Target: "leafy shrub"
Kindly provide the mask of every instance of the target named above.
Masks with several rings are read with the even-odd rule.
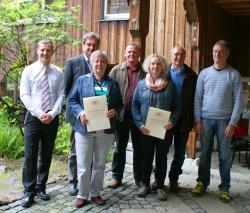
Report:
[[[24,141],[18,126],[13,124],[13,125],[9,122],[7,113],[4,110],[0,109],[0,130],[1,128],[0,135],[0,156],[4,156],[13,159],[17,159],[23,156],[24,154]]]
[[[70,124],[66,123],[67,122],[62,122],[59,127],[58,134],[57,132],[57,137],[55,142],[54,153],[59,154],[68,155],[68,153],[70,149],[70,139],[71,129]]]

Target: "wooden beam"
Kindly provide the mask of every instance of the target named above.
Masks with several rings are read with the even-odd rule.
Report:
[[[215,3],[238,3],[236,4],[240,3],[245,2],[250,2],[250,0],[214,0]]]
[[[197,11],[198,7],[197,2],[196,0],[184,0],[183,2],[185,10],[187,11],[187,18],[190,23],[194,22],[198,22],[198,9]]]
[[[227,9],[245,9],[250,8],[250,3],[249,3],[246,5],[242,4],[238,5],[228,5],[230,4],[226,5],[220,5],[224,8]]]
[[[149,29],[149,10],[150,0],[134,0],[129,2],[129,11],[130,15],[129,24],[129,30],[133,41],[140,43],[142,50],[142,58],[144,58],[146,42],[146,37],[148,33]]]

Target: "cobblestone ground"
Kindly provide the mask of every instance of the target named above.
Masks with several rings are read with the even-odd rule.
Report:
[[[224,204],[220,202],[216,191],[209,191],[204,197],[198,198],[193,198],[190,192],[192,188],[188,186],[183,188],[181,192],[176,194],[172,194],[168,193],[168,200],[163,202],[158,201],[155,194],[151,194],[144,198],[137,198],[138,188],[134,183],[131,167],[127,167],[123,181],[123,185],[114,190],[107,188],[105,184],[102,195],[107,200],[106,205],[100,207],[92,202],[84,207],[79,209],[75,207],[75,197],[67,195],[66,188],[67,183],[63,182],[53,186],[49,186],[47,191],[51,197],[51,200],[46,202],[36,198],[35,203],[30,208],[26,209],[20,206],[20,200],[0,207],[0,212],[12,213],[16,212],[41,213],[48,212],[46,213],[90,212],[114,213],[119,212],[128,213],[137,212],[141,212],[145,213],[150,212],[162,213],[169,212],[180,212],[184,213],[193,212],[200,213],[211,212],[215,213],[217,212],[224,213],[238,212],[245,213],[250,212],[250,195],[249,190],[240,194],[234,193],[233,201],[229,204]],[[249,186],[250,181],[243,181],[236,177],[232,177],[232,182],[239,185],[246,184],[243,186]],[[105,179],[105,183],[111,179],[110,165],[108,165],[106,170]],[[184,171],[183,176],[189,176],[194,181],[194,175],[189,171]],[[212,175],[213,179],[219,178],[215,175]],[[166,185],[166,191],[169,192],[168,188]]]

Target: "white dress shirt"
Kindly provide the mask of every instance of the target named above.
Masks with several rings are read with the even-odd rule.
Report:
[[[89,69],[92,73],[92,67],[91,67],[89,58],[86,58],[88,57],[84,54],[83,54],[85,59],[87,63],[86,63],[89,68]]]
[[[25,68],[22,74],[20,85],[20,98],[23,103],[28,111],[34,116],[40,119],[45,113],[42,109],[42,76],[45,68],[43,64],[38,61],[30,65]],[[53,118],[60,113],[64,97],[63,82],[63,75],[61,69],[52,64],[48,65],[48,78],[50,94],[50,101],[51,111],[48,112]]]

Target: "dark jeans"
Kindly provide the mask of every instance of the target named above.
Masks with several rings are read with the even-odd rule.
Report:
[[[150,179],[153,167],[154,153],[155,155],[155,166],[154,171],[155,175],[155,179],[157,183],[157,187],[161,189],[165,188],[164,187],[164,182],[166,177],[167,167],[167,155],[169,151],[169,143],[165,140],[159,139],[151,136],[143,135],[143,133],[141,137],[142,137],[144,152],[144,163],[143,168],[144,166],[144,171],[143,184],[149,186],[150,184]]]
[[[174,138],[174,154],[172,162],[170,167],[169,176],[168,174],[170,181],[178,182],[179,176],[180,175],[182,174],[182,167],[185,159],[186,145],[188,140],[189,132],[190,131],[180,131],[178,125],[177,125],[169,132],[171,132],[171,136],[169,140],[169,143],[172,143],[173,136]]]
[[[70,141],[71,145],[70,150],[68,157],[68,177],[69,183],[71,183],[75,185],[76,187],[77,183],[77,162],[76,158],[75,141],[75,133],[73,129],[71,132]]]
[[[25,143],[25,152],[23,172],[23,178],[24,192],[25,196],[34,196],[37,190],[45,190],[47,179],[48,181],[49,170],[51,162],[53,149],[57,133],[59,121],[58,116],[55,117],[51,123],[47,125],[42,123],[38,118],[33,116],[28,112],[25,121],[24,139]],[[39,153],[39,162],[38,159],[38,151]],[[40,149],[38,148],[40,144]]]
[[[140,136],[140,132],[139,130],[134,123],[131,111],[125,111],[123,122],[118,121],[115,133],[116,147],[115,151],[114,152],[112,164],[112,178],[118,181],[122,181],[125,166],[126,158],[126,150],[129,138],[129,133],[131,133],[131,137],[133,149],[133,166],[134,178],[137,182],[138,181],[142,180],[143,164],[143,149]]]

